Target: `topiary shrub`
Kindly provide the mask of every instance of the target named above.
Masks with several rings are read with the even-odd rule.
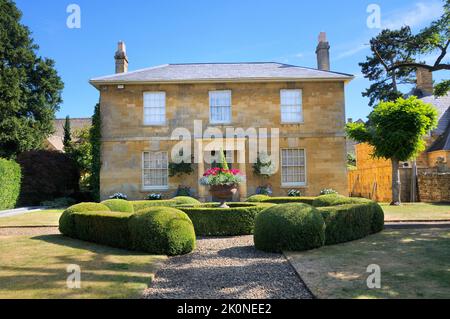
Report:
[[[229,203],[230,208],[219,208],[217,203],[211,203],[198,206],[178,206],[177,208],[185,212],[189,217],[194,225],[196,234],[202,236],[232,236],[249,235],[253,233],[255,220],[257,214],[268,207],[272,206],[271,204],[241,203]]]
[[[270,200],[270,196],[266,195],[255,195],[248,197],[247,202],[263,202],[267,200]]]
[[[370,200],[363,198],[351,198],[336,194],[330,194],[328,195],[323,195],[318,197],[313,200],[312,205],[315,207],[321,207],[334,206],[352,204],[356,204],[372,202]]]
[[[195,249],[196,241],[196,237],[193,225],[188,216],[183,212],[177,209],[168,207],[156,207],[143,210],[136,214],[132,215],[129,222],[129,227],[132,245],[133,249],[145,251],[154,254],[163,254],[171,256],[189,253]]]
[[[76,212],[71,215],[73,219],[75,227],[76,238],[83,240],[97,243],[119,248],[129,248],[131,242],[129,229],[128,228],[128,221],[133,214],[121,212],[104,212],[86,211],[84,212]]]
[[[69,197],[73,194],[78,192],[80,175],[77,165],[68,155],[60,152],[39,150],[40,151],[31,151],[22,153],[18,155],[17,160],[21,167],[22,171],[22,184],[19,199],[19,205],[24,206],[31,206],[38,205],[42,202],[51,200],[62,197]]]
[[[13,161],[0,158],[0,210],[4,210],[14,208],[16,205],[19,197],[21,184],[21,170],[20,165]]]
[[[62,234],[72,237],[76,235],[75,223],[74,221],[73,214],[79,212],[90,212],[111,211],[108,207],[102,204],[96,203],[79,203],[81,204],[74,205],[66,209],[61,216],[59,220],[59,229]]]
[[[102,202],[100,203],[108,207],[111,211],[116,212],[120,212],[133,213],[134,211],[133,205],[129,201],[120,199],[110,199]]]
[[[310,205],[312,205],[313,201],[314,201],[315,197],[272,197],[268,199],[263,201],[265,203],[282,204],[295,203],[302,203]]]
[[[200,205],[201,203],[201,202],[194,198],[187,196],[176,196],[178,197],[174,197],[172,200],[176,202],[177,205]]]
[[[291,251],[302,251],[320,247],[324,244],[325,238],[325,223],[319,211],[310,205],[298,203],[284,204],[278,205],[268,208],[263,211],[256,217],[254,235],[254,242],[257,249],[268,252],[274,252],[278,253],[284,250]]]
[[[174,207],[178,205],[176,201],[172,200],[151,200],[153,201],[147,200],[143,200],[139,201],[130,201],[133,206],[135,212],[139,212],[141,210],[153,207]]]
[[[329,245],[346,242],[366,237],[371,234],[376,233],[382,230],[384,226],[384,215],[382,209],[377,203],[367,200],[366,202],[357,204],[351,204],[335,206],[328,206],[318,208],[324,218],[326,226],[325,236],[326,240],[326,245]]]

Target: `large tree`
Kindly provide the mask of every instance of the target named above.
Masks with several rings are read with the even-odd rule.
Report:
[[[10,0],[0,0],[0,157],[10,158],[24,151],[40,148],[43,142],[53,131],[53,120],[61,102],[61,92],[63,88],[63,84],[55,69],[53,60],[40,57],[37,53],[38,47],[33,41],[29,29],[20,22],[22,14],[17,8],[14,2]]]
[[[427,104],[413,96],[407,99],[399,98],[396,101],[382,102],[376,106],[369,116],[369,121],[366,123],[348,123],[346,130],[349,137],[359,142],[367,143],[373,146],[374,151],[372,155],[375,157],[391,160],[392,164],[392,205],[400,205],[400,187],[399,162],[409,160],[414,157],[425,149],[424,135],[437,126],[437,111],[432,105]]]
[[[393,30],[385,29],[377,36],[370,40],[371,55],[367,57],[365,62],[360,63],[364,76],[374,83],[362,94],[370,99],[369,103],[371,107],[382,101],[393,101],[403,95],[399,86],[402,84],[411,84],[415,83],[414,73],[417,68],[423,68],[432,72],[446,70],[450,70],[450,64],[445,59],[449,50],[450,40],[450,0],[444,0],[444,13],[439,19],[431,23],[430,25],[414,35],[408,26],[403,27],[399,30]],[[450,89],[450,80],[444,80],[435,86],[435,95],[441,96],[446,94]],[[426,62],[422,60],[425,55],[432,56],[432,53],[436,55],[432,62]]]

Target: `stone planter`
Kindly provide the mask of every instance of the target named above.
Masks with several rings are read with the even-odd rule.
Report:
[[[212,196],[217,198],[221,200],[220,208],[229,208],[225,201],[229,198],[236,194],[238,190],[238,186],[236,185],[213,185],[215,186],[210,186],[210,192]]]

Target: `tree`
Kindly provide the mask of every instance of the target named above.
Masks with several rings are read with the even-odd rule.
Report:
[[[100,200],[100,181],[101,159],[101,125],[100,106],[99,102],[94,109],[94,113],[92,119],[92,125],[89,132],[89,139],[91,146],[92,155],[91,168],[90,185],[92,192],[92,194],[95,200]]]
[[[90,140],[90,128],[81,128],[83,129],[76,130],[73,135],[75,139],[69,143],[65,149],[68,156],[75,162],[80,173],[81,180],[80,181],[80,186],[84,189],[90,189],[90,180],[92,164],[92,146]]]
[[[366,123],[351,123],[347,124],[346,130],[349,137],[359,142],[365,142],[373,146],[374,150],[372,155],[377,158],[381,158],[390,159],[392,163],[392,201],[391,205],[400,205],[400,190],[399,161],[406,161],[416,156],[425,149],[425,142],[423,138],[425,134],[437,126],[437,111],[431,104],[427,104],[413,96],[407,99],[399,98],[396,101],[382,102],[376,106],[369,116],[369,121]]]
[[[64,131],[64,136],[63,141],[64,149],[67,153],[70,147],[72,142],[71,133],[70,117],[68,116],[66,116],[66,117],[63,129]]]
[[[40,148],[43,142],[53,131],[53,121],[61,100],[61,92],[63,88],[63,84],[54,67],[54,61],[37,56],[38,47],[31,38],[29,29],[20,23],[21,13],[12,0],[0,0],[0,116],[0,157],[11,158],[24,151]]]
[[[411,84],[415,83],[414,73],[417,68],[423,68],[432,72],[444,70],[450,70],[450,64],[443,61],[448,51],[450,43],[450,0],[445,0],[444,8],[444,12],[441,18],[431,23],[429,27],[423,29],[416,35],[412,34],[410,27],[406,26],[398,30],[393,30],[385,29],[377,36],[370,41],[370,47],[373,55],[367,57],[365,62],[361,63],[362,72],[367,79],[374,82],[362,95],[370,99],[369,105],[373,106],[382,101],[394,101],[399,97],[403,96],[399,89],[399,84]],[[450,80],[445,80],[435,86],[435,96],[444,96],[450,89]],[[436,58],[433,63],[427,63],[421,60],[422,55],[436,54]]]

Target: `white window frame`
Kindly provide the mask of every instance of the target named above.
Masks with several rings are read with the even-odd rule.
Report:
[[[301,89],[284,89],[280,90],[280,115],[281,123],[284,124],[300,124],[304,123],[303,108],[303,93]],[[297,105],[293,105],[283,104],[283,94],[288,92],[298,92],[300,96],[300,117],[299,121],[293,121],[287,120],[283,118],[286,113],[285,111],[284,113],[284,108],[291,107],[297,107]],[[288,112],[291,113],[293,112]]]
[[[142,153],[142,188],[144,190],[165,190],[169,189],[169,165],[168,152],[164,151],[145,151],[143,152]],[[165,185],[146,185],[145,182],[145,174],[146,170],[152,171],[159,170],[166,170],[167,172],[167,184]],[[152,153],[157,154],[157,153],[161,153],[165,154],[167,159],[166,162],[166,167],[160,168],[146,168],[145,165],[145,154],[147,154],[148,153],[150,157]]]
[[[282,148],[280,154],[280,164],[281,172],[280,170],[281,187],[303,187],[307,185],[307,153],[305,148]],[[283,151],[288,151],[290,150],[303,150],[304,158],[304,167],[305,177],[304,182],[297,182],[287,183],[283,182],[283,169],[286,165],[283,165]]]
[[[210,123],[213,124],[231,124],[232,122],[232,91],[230,90],[217,90],[215,91],[209,91],[209,105]],[[229,105],[229,121],[217,121],[213,119],[213,115],[212,108],[213,110],[212,99],[213,95],[218,93],[222,94],[224,93],[229,94],[230,105]],[[218,106],[221,107],[228,107],[228,106]]]
[[[149,92],[151,91],[147,92],[143,92],[143,125],[146,126],[162,126],[166,125],[167,121],[166,116],[166,92],[161,91],[157,91]],[[150,107],[146,106],[146,96],[149,95],[153,95],[162,95],[163,97],[163,106],[157,108],[163,108],[163,112],[164,120],[162,121],[157,121],[153,120],[147,121],[146,113],[146,109],[151,109],[155,107]]]

